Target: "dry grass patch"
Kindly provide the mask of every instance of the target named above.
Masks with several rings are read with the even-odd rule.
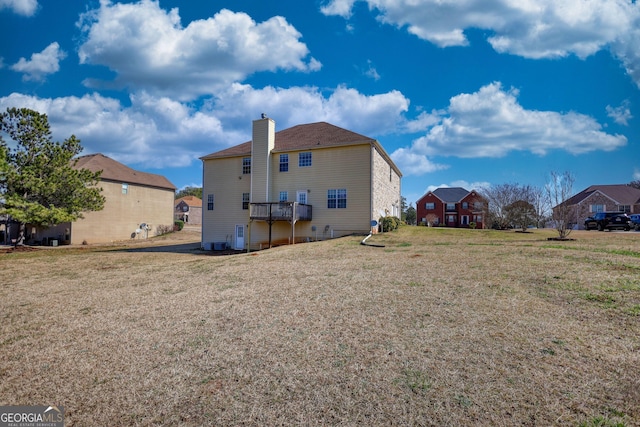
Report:
[[[394,233],[374,236],[368,242],[385,245],[384,249],[362,246],[358,237],[276,248],[256,253],[214,258],[200,251],[105,247],[0,255],[5,282],[0,288],[0,404],[59,404],[65,407],[68,425],[264,425],[287,424],[391,425],[640,425],[640,233],[573,232],[571,242],[548,242],[551,231],[523,233],[405,227]]]

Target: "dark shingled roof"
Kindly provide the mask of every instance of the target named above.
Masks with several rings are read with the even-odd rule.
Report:
[[[446,188],[439,188],[431,192],[443,202],[448,203],[455,203],[459,202],[471,192],[461,187],[448,187]]]
[[[617,185],[593,185],[589,187],[567,200],[567,204],[572,205],[578,204],[593,194],[599,192],[608,197],[618,204],[621,205],[629,205],[640,204],[640,190],[625,184],[621,184]]]
[[[285,151],[300,150],[360,144],[374,144],[376,140],[325,122],[298,125],[275,133],[274,151]],[[251,141],[249,141],[202,157],[200,158],[204,160],[209,159],[247,155],[251,155]]]
[[[86,155],[77,158],[76,169],[87,169],[94,172],[102,171],[100,180],[112,181],[168,189],[175,191],[176,187],[166,178],[160,175],[137,171],[126,166],[102,154],[96,154]]]

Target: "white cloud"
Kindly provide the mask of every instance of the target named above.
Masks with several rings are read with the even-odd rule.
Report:
[[[321,12],[326,15],[335,15],[340,16],[344,18],[348,18],[351,16],[351,12],[353,5],[357,0],[332,0],[321,7]]]
[[[632,79],[640,86],[640,2],[625,0],[480,0],[454,1],[429,0],[359,0],[366,2],[371,10],[377,10],[379,21],[405,29],[410,33],[441,47],[465,46],[469,43],[464,31],[475,27],[494,32],[487,40],[496,51],[531,58],[558,58],[574,54],[582,59],[608,47],[621,60]],[[333,0],[320,9],[324,14],[350,17],[355,0]]]
[[[306,45],[300,41],[301,34],[282,17],[277,16],[257,24],[249,15],[224,9],[208,19],[192,21],[187,27],[182,27],[177,7],[167,12],[156,1],[144,0],[138,3],[124,4],[102,0],[100,8],[84,14],[78,24],[86,38],[79,48],[80,63],[105,65],[117,74],[115,84],[135,90],[145,90],[150,93],[186,100],[194,99],[202,95],[210,94],[234,82],[238,82],[255,72],[280,70],[306,72],[316,71],[322,66],[317,60],[308,57],[309,51]],[[87,80],[84,84],[97,87],[105,82]]]
[[[227,90],[208,100],[197,110],[189,104],[143,92],[130,95],[130,106],[124,106],[119,100],[104,97],[96,93],[84,96],[47,99],[16,93],[0,98],[0,112],[10,107],[30,108],[48,115],[54,139],[62,140],[75,133],[88,153],[100,152],[128,165],[144,165],[158,168],[188,166],[202,156],[251,139],[251,120],[260,117],[260,113],[277,112],[276,121],[277,131],[297,124],[324,121],[367,135],[377,135],[394,131],[408,107],[408,100],[398,92],[367,96],[353,90],[339,87],[326,96],[316,88],[302,87],[283,89],[270,87],[255,89],[247,85],[233,84]]]
[[[11,9],[14,13],[25,16],[30,16],[34,15],[38,7],[38,3],[37,0],[0,0],[0,10],[5,9],[3,8]]]
[[[59,71],[60,67],[59,62],[68,56],[60,47],[57,42],[53,42],[41,52],[32,54],[30,61],[22,57],[16,64],[10,66],[13,71],[24,73],[23,80],[28,81],[42,81],[48,75]]]
[[[401,148],[392,154],[401,169],[406,171],[406,175],[427,173],[429,169],[421,171],[418,167],[423,160],[434,156],[452,156],[464,158],[495,157],[502,157],[514,151],[526,151],[542,156],[553,150],[562,150],[576,155],[598,150],[611,151],[627,144],[627,138],[621,135],[611,135],[602,131],[602,126],[591,117],[573,112],[564,114],[551,111],[526,110],[517,102],[518,90],[503,90],[500,83],[492,83],[471,94],[462,94],[452,97],[446,111],[438,113],[440,117],[438,123],[430,127],[425,135],[413,141],[411,148]]]
[[[611,118],[617,123],[621,125],[628,126],[628,121],[633,118],[633,117],[630,111],[629,104],[628,100],[618,107],[612,107],[607,104],[606,109],[607,115]]]

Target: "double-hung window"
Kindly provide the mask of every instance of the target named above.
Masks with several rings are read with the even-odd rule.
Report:
[[[279,202],[287,202],[288,200],[288,192],[286,191],[281,191],[279,194]]]
[[[242,209],[244,210],[248,210],[249,206],[250,197],[250,193],[242,193]]]
[[[327,206],[329,209],[342,208],[347,208],[347,189],[329,189],[327,195]]]
[[[128,194],[128,187],[129,187],[127,183],[122,183],[122,194],[124,195]]]
[[[246,157],[242,159],[242,173],[245,174],[251,174],[251,157]]]
[[[288,172],[289,168],[289,158],[288,154],[280,154],[279,167],[279,171],[282,172]]]
[[[214,210],[214,195],[212,194],[208,194],[207,197],[207,210]]]
[[[433,202],[429,202],[425,203],[425,209],[428,210],[434,210],[435,208],[435,203]]]
[[[308,167],[312,166],[312,153],[310,152],[302,152],[300,153],[299,154],[299,167]]]

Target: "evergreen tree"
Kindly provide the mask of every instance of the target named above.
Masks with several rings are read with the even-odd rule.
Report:
[[[82,218],[82,212],[101,210],[104,206],[105,197],[100,194],[102,190],[96,186],[99,180],[100,172],[95,173],[85,169],[76,169],[74,158],[83,151],[79,140],[73,135],[61,143],[52,141],[47,115],[25,108],[10,108],[0,116],[0,214],[6,214],[21,224],[21,231],[26,224],[47,227]],[[2,138],[2,134],[8,135],[15,147],[11,148]]]

